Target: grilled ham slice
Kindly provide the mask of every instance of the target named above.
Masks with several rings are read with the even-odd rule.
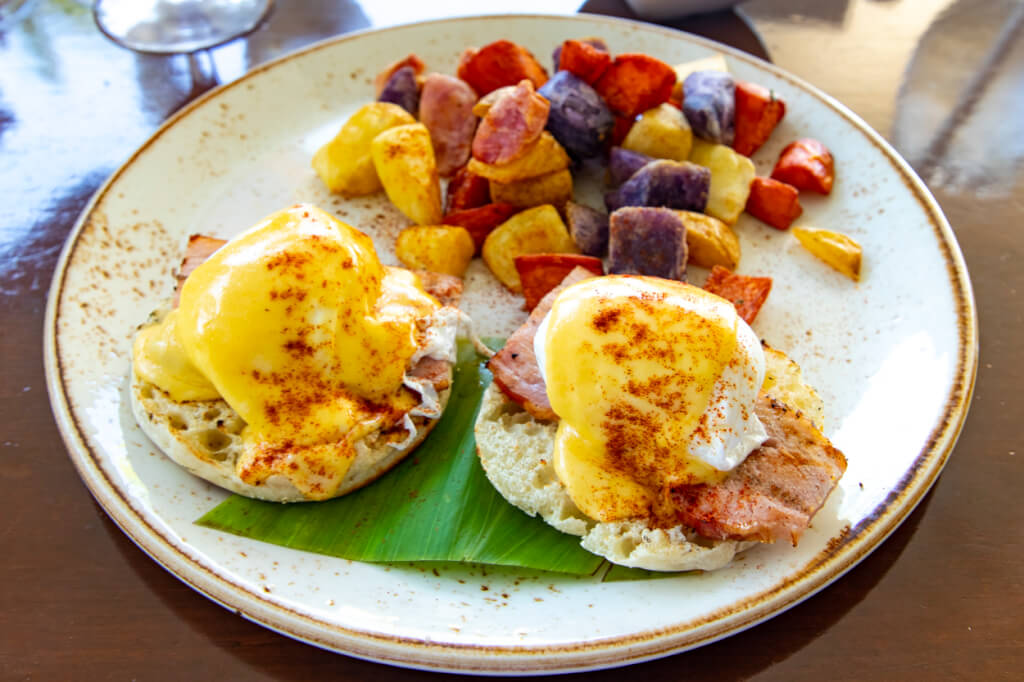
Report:
[[[507,340],[506,345],[489,360],[488,366],[498,387],[512,400],[523,407],[533,417],[542,421],[556,421],[557,417],[551,407],[534,350],[534,338],[541,323],[552,307],[555,299],[568,286],[595,275],[584,268],[576,266],[560,284],[545,295],[536,306],[525,323]]]
[[[763,542],[790,540],[794,546],[846,469],[846,459],[802,414],[761,392],[754,410],[770,436],[720,483],[683,486],[672,491],[672,497],[680,522],[696,530],[700,535],[714,539],[753,540]]]

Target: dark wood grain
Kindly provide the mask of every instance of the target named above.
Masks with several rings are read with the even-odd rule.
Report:
[[[739,15],[727,12],[672,23],[765,56],[835,96],[896,142],[926,177],[956,231],[972,275],[981,323],[981,360],[973,406],[956,450],[934,489],[892,537],[842,579],[793,609],[739,635],[682,655],[589,676],[597,680],[707,680],[1018,679],[1024,662],[1024,518],[1021,501],[1024,399],[1024,267],[1022,142],[1024,41],[1015,40],[963,107],[961,95],[1001,29],[1013,20],[1014,2],[944,2],[853,0],[831,3],[794,0],[749,0]],[[39,0],[26,20],[0,30],[0,346],[4,381],[0,382],[0,679],[357,679],[398,680],[440,677],[346,658],[299,643],[251,623],[192,591],[134,546],[92,499],[70,462],[51,415],[42,368],[42,330],[47,288],[61,245],[93,190],[172,112],[195,96],[186,58],[139,57],[109,44],[94,30],[87,10],[71,0]],[[243,59],[215,59],[223,78],[237,77],[236,71],[313,40],[370,24],[359,3],[280,1],[272,20],[240,46],[222,48]],[[926,124],[936,129],[958,107],[963,108],[942,145],[930,144]],[[586,10],[630,16],[623,2],[588,2]],[[938,108],[934,120],[910,115],[923,100]]]

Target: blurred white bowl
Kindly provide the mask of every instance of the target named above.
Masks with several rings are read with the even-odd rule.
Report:
[[[720,10],[739,4],[743,0],[626,0],[627,4],[642,18],[649,19],[668,19]]]

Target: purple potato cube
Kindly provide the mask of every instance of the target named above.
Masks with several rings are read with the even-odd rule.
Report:
[[[617,187],[627,180],[642,167],[655,159],[645,154],[620,147],[612,147],[609,154],[608,171],[609,186]]]
[[[614,118],[601,96],[589,85],[581,79],[567,71],[559,71],[538,89],[538,93],[550,102],[547,129],[572,157],[579,160],[599,156],[604,148],[604,142],[614,126]]]
[[[377,99],[381,102],[387,102],[399,105],[413,116],[417,118],[420,98],[419,88],[415,70],[410,66],[405,66],[396,70],[386,82]]]
[[[608,211],[612,212],[624,206],[647,206],[662,207],[701,212],[706,208],[711,178],[710,169],[686,161],[657,160],[644,165],[617,189],[605,193],[605,201]]]
[[[695,135],[709,141],[732,146],[735,134],[735,82],[732,76],[725,72],[707,70],[693,72],[683,82],[683,112]]]
[[[608,270],[610,274],[637,274],[686,281],[686,266],[688,254],[685,223],[676,211],[665,208],[637,207],[626,207],[615,211],[610,217],[609,240],[609,265]]]
[[[570,235],[583,255],[598,257],[604,257],[608,247],[609,220],[608,215],[587,206],[568,201],[566,205],[566,215]]]

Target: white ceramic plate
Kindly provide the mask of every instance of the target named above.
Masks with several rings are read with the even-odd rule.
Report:
[[[46,326],[46,363],[53,407],[72,459],[91,492],[126,533],[159,563],[200,592],[255,621],[293,637],[355,656],[413,667],[507,673],[579,670],[626,664],[685,650],[744,629],[804,599],[844,573],[882,541],[906,517],[936,479],[960,432],[973,386],[978,346],[974,303],[965,267],[951,230],[927,190],[894,151],[844,107],[792,76],[743,54],[668,29],[591,16],[557,18],[524,16],[456,19],[341,37],[275,61],[212,93],[174,116],[97,193],[66,245],[51,290]],[[197,231],[229,237],[274,210],[298,201],[315,202],[372,234],[385,259],[392,260],[392,240],[405,221],[381,196],[347,202],[327,195],[310,168],[309,158],[355,108],[372,98],[372,75],[393,60],[415,50],[433,70],[452,73],[462,47],[505,37],[523,43],[544,60],[565,37],[604,35],[613,52],[643,51],[674,64],[723,50],[735,75],[781,92],[788,104],[788,115],[754,160],[764,176],[784,144],[802,135],[824,140],[837,158],[838,178],[831,198],[805,196],[803,223],[843,230],[864,245],[863,281],[855,285],[811,257],[791,237],[744,215],[737,227],[744,253],[740,271],[772,275],[775,287],[755,326],[761,336],[797,359],[829,408],[828,434],[849,458],[849,470],[799,546],[758,547],[721,572],[633,582],[601,583],[595,580],[453,566],[437,571],[363,564],[298,552],[196,527],[192,522],[226,496],[161,457],[135,426],[125,398],[130,334],[172,289],[171,277],[187,235]],[[482,334],[507,334],[521,317],[516,300],[501,291],[478,263],[469,277],[467,302]]]

